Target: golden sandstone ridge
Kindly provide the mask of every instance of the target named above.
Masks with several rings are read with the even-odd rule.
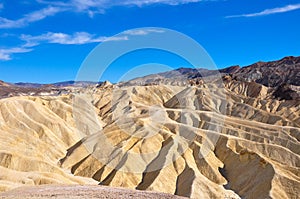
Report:
[[[274,89],[254,82],[241,81],[228,76],[223,76],[223,88],[213,81],[184,84],[120,85],[112,85],[107,82],[98,86],[91,86],[84,89],[52,96],[18,96],[0,99],[0,192],[6,192],[25,185],[15,193],[27,192],[26,186],[58,184],[75,185],[74,192],[86,189],[77,185],[90,185],[91,189],[98,185],[167,193],[190,198],[245,198],[249,199],[282,198],[299,198],[300,191],[300,101],[296,99],[285,100],[274,98]],[[149,194],[149,198],[160,198]],[[9,196],[8,192],[1,197]]]
[[[220,95],[219,90],[209,85],[184,87],[161,85],[121,87],[112,86],[95,88],[92,94],[81,94],[77,97],[73,95],[36,97],[32,96],[13,97],[0,100],[0,148],[0,191],[7,191],[20,186],[50,184],[98,184],[115,187],[124,187],[132,189],[147,190],[169,193],[192,198],[297,198],[300,194],[299,160],[300,122],[300,110],[299,101],[281,101],[274,99],[268,99],[268,88],[254,83],[246,83],[229,80],[225,85],[225,94],[215,101],[214,95]],[[206,141],[217,136],[215,144]],[[206,147],[205,155],[201,156],[201,149]],[[219,111],[226,103],[226,112]],[[214,130],[220,127],[219,133]],[[78,116],[77,121],[74,115]]]

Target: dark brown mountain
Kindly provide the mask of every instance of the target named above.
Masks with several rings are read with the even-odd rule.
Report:
[[[126,83],[129,84],[133,84],[137,83],[143,84],[152,83],[157,82],[155,83],[173,82],[170,80],[181,80],[185,81],[188,79],[193,79],[197,78],[213,76],[217,74],[226,75],[230,75],[234,79],[239,81],[248,82],[255,82],[263,85],[269,87],[277,87],[284,84],[292,85],[296,86],[300,86],[300,57],[289,56],[277,61],[263,62],[258,62],[254,64],[247,66],[243,67],[237,66],[232,66],[227,68],[216,70],[211,70],[200,68],[181,68],[171,71],[150,75],[144,77],[136,78]]]
[[[300,86],[300,57],[289,56],[282,59],[278,61],[264,62],[259,62],[242,68],[232,74],[234,78],[241,81],[245,81],[249,82],[253,81],[264,85],[268,87],[277,87],[286,84]]]
[[[245,67],[235,66],[217,70],[211,70],[200,68],[181,68],[171,71],[145,76],[146,77],[137,78],[121,84],[126,86],[137,85],[151,85],[155,84],[182,85],[190,84],[193,85],[197,85],[201,82],[201,78],[205,77],[205,80],[214,80],[216,75],[222,76],[224,80],[230,80],[242,82],[254,82],[273,89],[273,96],[278,99],[285,100],[295,100],[300,99],[300,57],[289,56],[277,61],[263,62],[259,62]]]

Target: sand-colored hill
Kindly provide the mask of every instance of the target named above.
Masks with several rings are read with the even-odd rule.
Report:
[[[57,96],[25,96],[0,99],[0,191],[7,191],[19,187],[30,185],[59,184],[100,184],[105,186],[162,192],[193,198],[298,198],[300,191],[300,102],[296,100],[277,100],[272,97],[273,90],[259,84],[227,80],[224,89],[212,83],[195,86],[177,86],[163,85],[119,87],[112,85],[99,86],[84,94],[69,94]]]

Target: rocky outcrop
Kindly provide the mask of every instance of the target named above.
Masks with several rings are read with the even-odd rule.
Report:
[[[286,57],[278,61],[266,62],[259,62],[249,66],[242,68],[234,73],[233,72],[233,77],[241,81],[246,81],[250,82],[253,81],[269,87],[277,87],[284,84],[288,84],[298,86],[300,86],[300,57],[295,57],[289,56],[291,57]]]

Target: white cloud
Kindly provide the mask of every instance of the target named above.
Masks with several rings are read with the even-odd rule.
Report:
[[[57,6],[63,6],[61,7],[68,6],[76,7],[80,10],[85,10],[89,8],[109,8],[115,6],[141,6],[155,4],[156,4],[177,5],[191,3],[200,2],[204,0],[72,0],[61,2],[63,1],[53,1],[41,0],[37,0],[37,2],[44,4],[52,5]]]
[[[64,10],[63,8],[55,7],[50,6],[50,7],[45,8],[28,14],[21,18],[16,20],[11,20],[6,18],[0,17],[0,28],[18,28],[23,27],[29,24],[29,23],[39,21],[49,16],[52,16],[59,12],[63,11]]]
[[[32,49],[25,48],[21,47],[14,47],[12,48],[1,49],[0,47],[0,60],[5,61],[11,60],[12,58],[10,57],[14,54],[19,53],[24,53],[32,51]]]
[[[48,5],[46,8],[32,12],[19,19],[15,20],[11,20],[0,16],[0,28],[18,28],[23,27],[33,22],[39,21],[49,16],[52,16],[60,12],[68,11],[81,12],[85,12],[92,18],[96,14],[104,14],[106,9],[116,6],[138,6],[140,7],[153,4],[158,4],[175,5],[184,4],[203,1],[201,0],[79,0],[59,1],[35,0],[39,3]],[[0,11],[3,7],[3,4],[0,3]]]
[[[127,36],[115,37],[107,37],[103,36],[97,37],[95,35],[85,32],[77,32],[71,35],[63,33],[58,33],[48,32],[48,33],[37,36],[25,35],[21,35],[21,40],[26,41],[25,47],[29,47],[36,46],[42,43],[65,44],[63,45],[77,45],[91,43],[95,43],[107,41],[113,41],[128,40]]]
[[[153,33],[163,33],[164,30],[153,28],[147,28],[140,30],[142,29],[130,30],[123,33],[125,34],[110,37],[102,36],[96,36],[95,34],[91,34],[86,32],[76,32],[72,34],[50,32],[43,34],[35,36],[22,34],[20,37],[21,40],[26,42],[20,47],[5,49],[0,49],[0,60],[11,60],[11,55],[17,53],[23,53],[32,51],[31,47],[37,46],[43,44],[50,44],[73,45],[79,45],[91,43],[99,43],[109,41],[121,41],[130,40],[129,36],[140,36],[147,35]]]
[[[71,0],[70,2],[74,5],[76,5],[80,10],[84,10],[90,8],[107,8],[115,6],[144,6],[153,4],[157,4],[176,5],[190,3],[195,2],[199,2],[202,0],[121,0],[123,1],[117,0],[101,0],[103,1],[95,0]]]
[[[143,29],[136,29],[125,31],[124,34],[117,36],[108,37],[104,36],[96,36],[95,34],[91,34],[86,32],[76,32],[72,34],[50,32],[40,35],[36,36],[21,34],[20,39],[26,42],[23,46],[24,47],[31,47],[39,45],[42,43],[62,44],[65,45],[78,45],[92,43],[98,43],[108,41],[120,41],[129,40],[128,36],[138,36],[147,35],[151,33],[162,33],[165,31],[164,30],[153,28],[147,28]]]
[[[52,16],[60,12],[68,11],[79,12],[86,12],[92,19],[95,14],[104,14],[106,9],[116,6],[138,6],[140,7],[153,4],[158,4],[175,5],[184,4],[203,1],[201,0],[79,0],[59,1],[37,0],[36,1],[41,4],[45,4],[49,7],[43,8],[45,9],[38,10],[28,14],[21,18],[16,20],[11,20],[0,16],[0,28],[18,28],[23,27],[33,22],[39,21],[49,16]],[[0,11],[3,7],[3,4],[0,3]]]
[[[147,35],[151,33],[164,33],[164,30],[153,28],[148,28],[144,29],[138,29],[134,30],[136,29],[125,31],[124,33],[128,35]]]
[[[96,14],[101,14],[105,13],[105,10],[112,7],[117,6],[136,6],[140,7],[154,4],[158,4],[173,5],[173,6],[183,4],[199,2],[204,1],[202,0],[70,0],[66,2],[59,1],[37,0],[37,2],[48,5],[66,8],[73,11],[80,12],[85,12],[91,17],[92,17]]]
[[[29,52],[33,50],[31,47],[37,46],[43,43],[63,44],[64,45],[78,45],[90,43],[96,43],[108,41],[121,41],[128,40],[128,36],[119,36],[107,37],[103,36],[97,37],[95,35],[87,33],[88,32],[77,32],[71,35],[63,33],[58,33],[48,32],[48,33],[37,36],[25,35],[21,35],[20,39],[26,42],[25,44],[20,47],[4,48],[0,48],[0,60],[3,61],[7,61],[12,59],[12,55],[18,53],[25,53]]]
[[[264,10],[260,12],[247,14],[237,15],[228,16],[225,18],[229,18],[244,17],[253,17],[269,15],[274,14],[288,12],[295,10],[300,9],[300,4],[292,4],[294,5],[289,5],[282,7],[275,8],[269,9]]]

